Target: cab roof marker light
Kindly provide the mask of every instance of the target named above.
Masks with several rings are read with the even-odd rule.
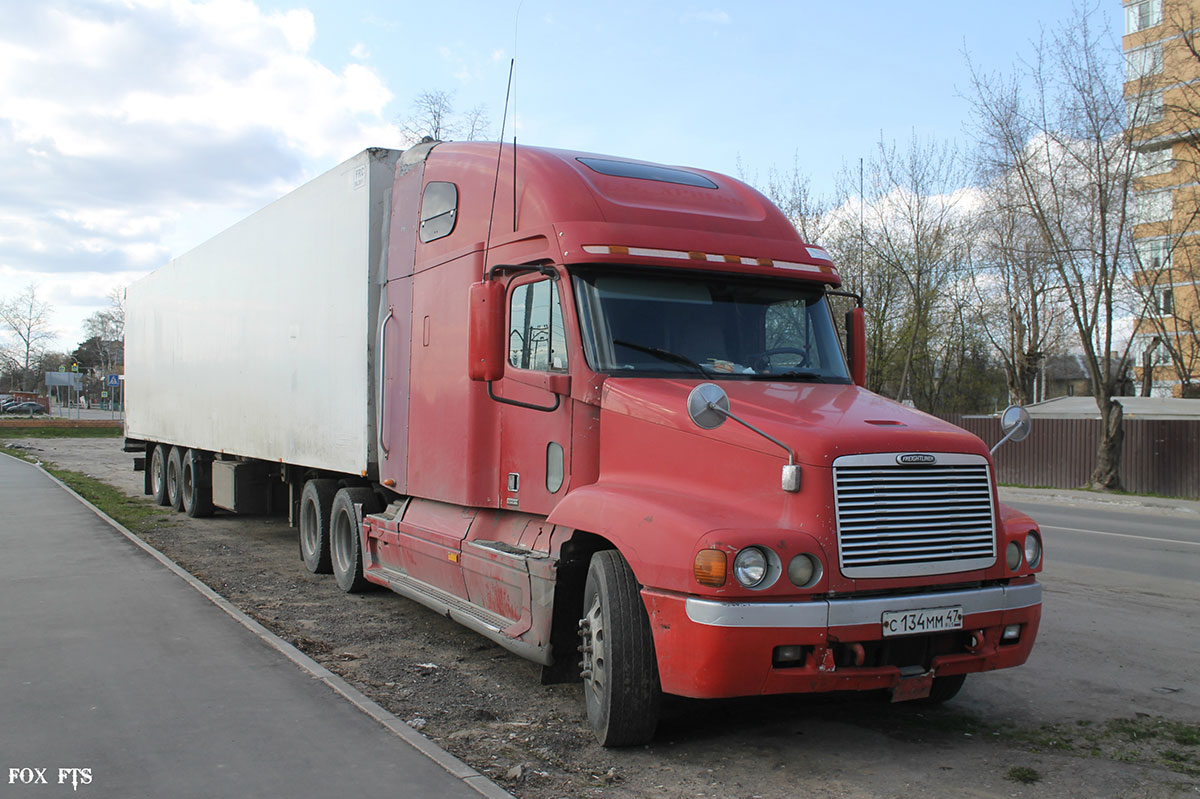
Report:
[[[641,257],[666,258],[680,260],[700,260],[717,263],[733,263],[751,266],[775,267],[797,271],[817,272],[823,274],[836,274],[836,268],[820,264],[806,264],[774,260],[769,258],[756,258],[733,255],[719,255],[694,251],[684,251],[614,245],[583,245],[583,252],[594,255],[623,255]],[[810,257],[832,262],[826,251],[818,247],[807,247]]]

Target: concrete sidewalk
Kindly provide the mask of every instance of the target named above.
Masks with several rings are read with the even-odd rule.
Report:
[[[311,797],[352,796],[506,798],[507,793],[403,724],[345,683],[208,592],[203,593],[134,542],[45,473],[31,465],[0,454],[0,797]]]

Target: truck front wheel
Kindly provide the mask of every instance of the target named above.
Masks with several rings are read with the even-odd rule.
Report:
[[[150,459],[151,479],[151,485],[153,492],[154,502],[159,505],[165,506],[169,504],[167,488],[167,463],[169,446],[159,444],[154,446]]]
[[[370,488],[352,487],[338,490],[332,503],[330,525],[330,550],[332,571],[339,586],[345,593],[360,593],[370,585],[363,575],[361,530],[358,515],[355,508],[356,504],[362,504],[364,514],[376,512],[378,503],[375,494]]]
[[[626,560],[614,549],[593,554],[584,587],[583,616],[579,623],[583,657],[581,665],[589,724],[601,745],[608,747],[640,745],[651,741],[657,725],[661,695],[654,645],[648,618],[636,579]]]
[[[338,490],[338,482],[330,479],[312,479],[305,482],[300,502],[299,525],[299,541],[300,553],[307,569],[314,574],[328,574],[332,572],[329,539],[329,534],[333,501]]]

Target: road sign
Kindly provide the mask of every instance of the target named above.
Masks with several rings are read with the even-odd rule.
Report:
[[[112,374],[107,376],[106,385],[110,387],[119,387],[119,375]]]
[[[102,391],[101,394],[101,398],[104,399],[108,398],[110,392],[106,391]]]

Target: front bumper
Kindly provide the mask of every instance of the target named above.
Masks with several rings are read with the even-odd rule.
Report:
[[[1013,585],[884,597],[852,598],[798,602],[731,602],[643,589],[655,642],[663,691],[696,698],[892,688],[916,670],[925,675],[943,676],[1018,666],[1028,658],[1041,619],[1041,585],[1032,581]],[[884,638],[882,626],[883,613],[958,606],[962,606],[963,630]],[[775,660],[776,647],[803,647],[804,658],[783,664]],[[1002,641],[1005,627],[1021,625],[1018,639]]]

